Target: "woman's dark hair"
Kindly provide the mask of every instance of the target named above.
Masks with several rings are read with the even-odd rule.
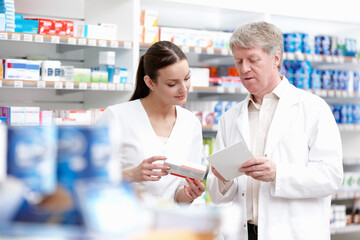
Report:
[[[185,55],[180,48],[171,42],[167,41],[160,41],[155,43],[148,49],[144,55],[140,57],[139,63],[136,76],[136,84],[134,92],[130,100],[134,100],[146,97],[150,92],[150,90],[146,84],[145,85],[144,76],[147,75],[156,83],[158,75],[158,70],[173,64],[183,59],[187,59]]]

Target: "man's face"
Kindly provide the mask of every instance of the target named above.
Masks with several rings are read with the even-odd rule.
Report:
[[[256,97],[262,97],[273,90],[278,82],[278,71],[277,67],[280,61],[280,52],[272,56],[268,55],[261,47],[256,47],[248,49],[238,46],[234,46],[232,50],[237,69],[239,73],[241,81],[246,89],[252,94]]]

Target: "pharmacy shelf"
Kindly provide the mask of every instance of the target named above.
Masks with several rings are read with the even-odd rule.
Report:
[[[360,124],[338,124],[339,130],[342,131],[360,131]],[[360,162],[358,159],[357,162]]]
[[[333,193],[332,198],[332,200],[346,200],[351,199],[360,198],[360,190],[338,190],[337,192]]]
[[[360,59],[356,57],[342,56],[334,56],[324,55],[310,54],[296,53],[284,52],[283,58],[286,60],[307,60],[311,62],[328,63],[349,63],[358,64],[360,61]]]
[[[200,47],[184,46],[180,46],[182,45],[178,46],[181,48],[184,53],[188,53],[203,54],[207,55],[224,56],[232,56],[231,51],[228,49],[224,49],[208,47]],[[140,43],[140,50],[147,50],[152,44],[153,43]]]
[[[331,231],[330,229],[331,234],[341,234],[345,233],[360,232],[360,224],[350,224],[352,225],[348,225],[343,227],[331,227]]]
[[[224,94],[237,94],[235,93],[247,94],[248,91],[244,88],[225,87],[219,86],[200,87],[195,86],[190,89],[190,92],[205,93]]]
[[[85,82],[75,82],[53,81],[38,81],[16,80],[0,80],[0,88],[30,89],[51,89],[62,90],[60,89],[67,90],[88,90],[111,91],[133,91],[133,84],[129,83],[97,83],[93,82],[89,83]]]
[[[107,40],[102,39],[98,39],[82,38],[65,36],[49,35],[45,35],[22,33],[0,32],[0,40],[7,41],[33,42],[38,43],[58,44],[78,46],[100,47],[109,48],[132,49],[133,45],[131,41]]]

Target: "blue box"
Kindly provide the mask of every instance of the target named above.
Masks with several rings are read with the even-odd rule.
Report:
[[[12,175],[22,180],[30,191],[41,194],[50,194],[56,189],[56,164],[57,142],[57,128],[50,126],[45,127],[35,126],[29,127],[8,127],[8,148],[7,161],[8,167],[7,171],[9,175]]]

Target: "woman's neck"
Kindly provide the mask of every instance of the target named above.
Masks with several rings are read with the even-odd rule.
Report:
[[[149,117],[160,117],[165,118],[170,116],[174,114],[175,112],[175,106],[173,105],[165,104],[161,101],[158,99],[157,99],[150,94],[146,97],[141,99],[140,100]]]

